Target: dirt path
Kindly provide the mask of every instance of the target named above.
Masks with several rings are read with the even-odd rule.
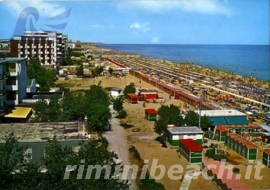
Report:
[[[128,148],[129,149],[127,141],[127,135],[125,129],[121,126],[120,125],[119,119],[115,118],[115,114],[111,106],[112,117],[111,123],[112,129],[112,130],[105,133],[104,135],[107,139],[109,143],[109,150],[111,151],[115,151],[119,157],[119,158],[122,162],[123,165],[130,165]],[[132,190],[136,190],[138,189],[135,180],[130,180],[129,182],[131,185],[129,189]]]

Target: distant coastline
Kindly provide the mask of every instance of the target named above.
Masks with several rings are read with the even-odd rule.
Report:
[[[181,62],[190,63],[201,66],[218,70],[221,70],[243,76],[247,76],[257,78],[255,79],[270,82],[270,45],[182,45],[160,44],[97,44],[98,47],[110,49],[121,52],[140,55],[152,59],[163,59],[168,60],[179,63]]]

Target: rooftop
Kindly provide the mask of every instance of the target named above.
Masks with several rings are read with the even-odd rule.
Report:
[[[182,126],[183,127],[168,127],[167,130],[172,134],[182,134],[195,133],[199,133],[203,134],[203,131],[197,127],[195,126],[190,126],[186,127]]]
[[[85,136],[83,136],[78,132],[82,132],[83,129],[82,125],[78,122],[51,122],[49,123],[14,123],[0,124],[0,140],[4,140],[6,136],[10,133],[14,133],[15,137],[19,138],[20,141],[38,141],[51,139],[55,136],[59,139],[81,139]]]
[[[3,63],[12,62],[16,61],[14,62],[20,61],[18,62],[26,60],[28,58],[24,58],[12,57],[8,57],[6,58],[0,58],[0,64]]]
[[[205,116],[203,115],[210,116],[246,116],[246,114],[241,112],[240,111],[231,109],[232,110],[203,110],[199,111],[200,110],[195,111],[199,114],[201,113],[201,116]]]

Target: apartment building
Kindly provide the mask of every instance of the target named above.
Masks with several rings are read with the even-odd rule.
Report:
[[[5,39],[1,39],[0,42],[0,52],[5,52],[6,53],[10,52],[10,40]]]
[[[62,34],[63,33],[58,33],[54,31],[25,31],[22,36],[16,36],[12,39],[10,43],[11,49],[11,53],[16,54],[19,58],[26,57],[24,58],[38,57],[42,65],[47,66],[55,67],[63,64],[66,57],[67,47],[67,36]]]
[[[27,83],[27,79],[26,58],[6,58],[4,59],[0,58],[0,111],[2,114],[5,110],[6,106],[13,105],[18,105],[26,95]]]

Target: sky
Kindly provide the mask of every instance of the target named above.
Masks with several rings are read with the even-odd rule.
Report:
[[[67,34],[72,41],[93,42],[112,44],[225,44],[269,45],[269,0],[105,0],[63,1],[50,1],[34,0],[30,1],[14,0],[0,0],[0,39],[6,39],[25,30],[30,30],[32,27],[36,30],[54,30]]]

